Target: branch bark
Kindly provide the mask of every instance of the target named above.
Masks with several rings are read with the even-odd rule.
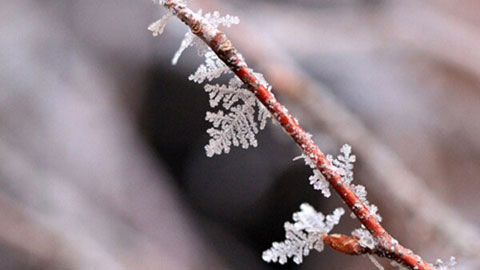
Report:
[[[304,154],[313,161],[341,198],[361,222],[379,242],[375,253],[380,256],[385,257],[403,264],[411,269],[433,270],[434,268],[420,257],[401,245],[388,233],[351,188],[349,184],[345,182],[312,139],[310,135],[300,126],[298,122],[288,111],[255,77],[225,34],[209,24],[207,20],[187,7],[182,0],[168,0],[164,2],[164,6],[189,27],[191,31],[205,42],[217,55],[238,77],[256,97],[269,111],[287,133],[300,148]]]

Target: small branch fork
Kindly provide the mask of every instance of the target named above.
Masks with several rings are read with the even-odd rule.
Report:
[[[378,244],[375,250],[358,249],[352,253],[344,252],[350,255],[372,253],[396,261],[413,270],[434,270],[433,266],[427,263],[420,257],[398,243],[382,226],[375,217],[362,202],[348,184],[343,181],[342,176],[337,173],[334,168],[316,144],[283,105],[279,103],[270,91],[258,81],[225,34],[211,25],[200,15],[190,10],[182,0],[166,0],[163,5],[190,28],[191,32],[203,40],[232,71],[240,78],[250,91],[254,93],[257,99],[265,106],[286,132],[309,158],[316,163],[318,168],[347,206],[351,209],[358,219],[370,232],[377,239]],[[333,247],[344,246],[344,250],[348,246],[346,242],[342,244],[342,241],[350,241],[355,244],[354,238],[346,236],[340,237],[323,237],[329,245]],[[340,248],[335,249],[343,252]]]

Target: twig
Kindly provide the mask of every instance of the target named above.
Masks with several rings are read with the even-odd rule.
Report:
[[[256,97],[269,111],[287,133],[302,150],[304,154],[314,162],[322,174],[330,183],[341,198],[352,211],[363,225],[374,235],[378,242],[375,253],[379,255],[401,263],[411,269],[424,269],[433,270],[434,268],[412,252],[398,243],[381,225],[374,215],[357,196],[348,183],[344,182],[342,177],[334,168],[311,138],[282,104],[278,102],[265,86],[261,84],[247,66],[225,34],[214,27],[204,18],[187,7],[182,0],[168,0],[162,4],[190,28],[191,32],[203,40],[215,53],[238,77]]]
[[[276,86],[276,91],[288,96],[296,102],[300,104],[299,108],[312,119],[313,124],[324,126],[327,132],[340,140],[355,145],[355,151],[361,156],[365,157],[364,162],[373,175],[371,179],[376,187],[386,192],[386,197],[405,208],[415,215],[412,222],[420,222],[430,230],[438,231],[451,247],[460,254],[478,259],[480,255],[480,231],[450,206],[442,201],[429,189],[424,180],[410,170],[398,156],[369,130],[365,126],[360,119],[353,114],[331,94],[331,90],[304,72],[279,46],[268,39],[268,33],[263,32],[256,37],[257,42],[263,46],[256,46],[241,37],[250,36],[261,30],[255,29],[245,20],[239,25],[232,29],[230,36],[242,47],[242,51],[249,56],[263,71],[270,83]],[[201,0],[202,6],[217,7],[226,5],[225,3],[213,0]],[[335,112],[335,117],[331,117],[332,112]],[[266,58],[267,54],[274,57]],[[436,209],[433,215],[431,209]],[[413,196],[417,200],[411,200]]]

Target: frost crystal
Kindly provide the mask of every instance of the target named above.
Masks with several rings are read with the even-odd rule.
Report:
[[[212,157],[214,154],[229,153],[231,146],[240,146],[245,149],[251,146],[256,147],[258,143],[255,136],[259,131],[265,127],[267,118],[271,116],[269,113],[259,101],[255,97],[253,93],[246,89],[242,88],[243,84],[236,76],[230,80],[228,85],[217,85],[205,84],[205,91],[209,94],[210,102],[210,106],[214,108],[221,104],[226,111],[220,110],[217,113],[207,112],[206,120],[212,123],[213,127],[206,131],[211,137],[208,144],[205,148],[207,156]],[[258,112],[255,118],[256,108],[258,108]],[[219,73],[212,70],[212,73]]]
[[[243,148],[254,147],[258,145],[255,135],[266,126],[266,122],[270,115],[267,109],[255,98],[254,94],[243,87],[244,85],[237,77],[233,77],[227,85],[211,84],[207,84],[203,87],[209,95],[210,99],[209,103],[212,109],[220,105],[226,110],[220,110],[216,112],[207,112],[205,119],[209,122],[211,122],[213,127],[208,129],[207,132],[211,138],[205,148],[207,156],[211,157],[216,154],[229,153],[231,146],[240,146]],[[192,45],[196,45],[199,54],[205,56],[205,63],[200,65],[194,74],[190,75],[189,79],[200,84],[206,81],[211,81],[218,78],[222,75],[232,73],[230,70],[203,41],[189,30],[185,35],[179,48],[172,59],[172,64],[176,64],[183,51]],[[208,13],[202,16],[201,9],[197,14],[203,17],[214,29],[221,25],[228,27],[239,22],[238,17],[228,15],[224,16],[220,16],[219,12]],[[162,33],[165,26],[166,22],[171,15],[165,15],[164,17],[150,25],[148,29],[156,36]],[[262,75],[258,73],[253,73],[257,78],[257,80],[269,90],[271,88],[266,82]],[[161,4],[165,1],[154,1]]]
[[[155,22],[151,24],[148,28],[148,30],[152,32],[153,36],[155,36],[155,37],[163,33],[165,27],[167,23],[169,18],[173,16],[171,13],[166,13],[162,18]]]
[[[310,250],[315,249],[320,252],[323,250],[324,245],[321,236],[330,232],[334,226],[339,223],[340,218],[344,214],[344,210],[340,208],[335,209],[333,213],[325,217],[321,212],[317,212],[313,207],[305,203],[300,206],[301,211],[293,214],[294,224],[287,222],[284,225],[286,233],[286,240],[282,242],[274,242],[271,248],[263,252],[262,257],[265,262],[278,262],[282,264],[286,263],[288,258],[292,258],[295,263],[299,264],[303,262],[303,256],[307,256],[310,252]]]
[[[216,113],[208,112],[205,119],[213,124],[213,127],[207,130],[207,132],[211,137],[209,144],[205,146],[207,156],[211,157],[215,154],[221,154],[222,152],[229,153],[231,145],[237,146],[241,145],[245,150],[250,145],[257,146],[257,142],[254,135],[259,132],[258,131],[255,120],[251,117],[253,114],[251,107],[244,105],[238,105],[233,107],[227,115],[222,110]]]
[[[353,173],[354,163],[356,160],[356,156],[351,154],[351,145],[345,144],[340,148],[341,155],[338,155],[335,160],[331,155],[327,155],[327,159],[332,163],[333,168],[337,173],[341,175],[344,181],[349,184],[352,189],[358,197],[366,206],[379,222],[383,221],[382,220],[381,216],[377,213],[379,208],[375,205],[370,203],[367,198],[367,192],[364,186],[352,184],[354,174]],[[352,212],[350,217],[355,218],[355,216]]]
[[[436,263],[434,265],[435,270],[455,270],[456,261],[455,257],[450,257],[449,261],[445,262],[444,263],[441,259],[437,259]]]
[[[246,89],[242,81],[235,76],[229,80],[228,85],[214,84],[207,84],[203,87],[209,95],[209,103],[210,107],[215,108],[220,105],[226,110],[220,110],[217,112],[207,112],[206,120],[212,123],[213,127],[207,130],[211,138],[205,148],[207,156],[211,157],[216,154],[229,153],[231,146],[240,146],[245,149],[251,146],[256,147],[258,143],[255,136],[259,131],[265,128],[267,120],[271,115],[266,109],[256,98],[253,93]],[[205,64],[200,65],[194,74],[190,75],[189,79],[199,83],[206,81],[211,81],[218,78],[223,74],[228,74],[232,73],[229,69],[218,57],[214,52],[210,51],[205,54]],[[260,82],[264,80],[262,75],[258,73],[254,73]],[[269,88],[265,81],[265,86]]]
[[[224,27],[229,27],[234,24],[239,24],[239,18],[236,16],[232,16],[228,14],[225,16],[221,17],[219,12],[217,11],[212,12],[214,13],[208,13],[204,15],[204,17],[212,26],[216,28],[221,25],[226,26]]]
[[[377,244],[377,240],[373,237],[369,231],[363,228],[363,225],[362,228],[355,229],[352,233],[352,235],[358,237],[359,239],[359,244],[363,247],[369,248],[370,249],[374,249]]]
[[[314,189],[319,190],[321,190],[322,194],[328,199],[331,195],[328,182],[317,167],[317,163],[316,165],[309,157],[304,154],[303,153],[300,157],[304,159],[306,165],[310,167],[313,171],[314,174],[309,177],[309,181],[311,185],[313,185]],[[297,158],[293,159],[296,160]]]
[[[353,169],[354,165],[352,164],[356,161],[356,157],[355,155],[351,155],[351,146],[347,144],[344,144],[340,150],[340,152],[344,155],[338,155],[336,159],[332,159],[331,156],[327,156],[335,167],[337,172],[342,176],[344,181],[349,184],[352,182],[353,178]]]
[[[206,80],[211,81],[214,79],[219,78],[222,74],[226,73],[230,73],[230,69],[224,64],[224,62],[219,59],[213,51],[208,51],[205,55],[205,63],[200,65],[197,69],[196,72],[188,77],[190,81],[191,80],[199,84],[203,83]]]
[[[314,189],[319,190],[321,190],[322,194],[327,198],[329,198],[331,195],[328,182],[318,169],[314,169],[313,172],[314,174],[309,177],[309,181],[312,186],[313,184]]]

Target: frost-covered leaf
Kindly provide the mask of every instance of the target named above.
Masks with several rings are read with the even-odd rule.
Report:
[[[313,207],[305,203],[300,206],[301,211],[294,213],[293,217],[294,223],[286,222],[284,226],[286,239],[282,242],[274,242],[271,248],[263,252],[262,257],[265,262],[278,262],[281,264],[287,263],[288,258],[292,258],[295,263],[299,264],[303,262],[303,257],[308,255],[311,249],[315,249],[320,252],[323,250],[324,244],[321,236],[330,232],[334,226],[339,223],[340,218],[344,214],[344,210],[340,208],[335,209],[333,213],[325,217],[321,212],[317,212]]]

